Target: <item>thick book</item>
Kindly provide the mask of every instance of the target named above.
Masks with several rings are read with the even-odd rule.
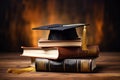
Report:
[[[75,46],[79,46],[80,48],[81,44],[81,40],[77,39],[79,40],[39,40],[38,42],[38,46],[41,47],[64,47]]]
[[[43,71],[58,72],[93,72],[96,67],[96,63],[95,59],[66,59],[58,61],[46,59],[36,58],[35,63],[35,67],[36,71]]]
[[[58,59],[73,58],[95,58],[99,56],[99,47],[96,45],[92,45],[90,46],[86,46],[88,47],[88,51],[83,51],[81,47],[49,47],[45,48],[35,47],[23,47],[22,46],[23,50],[22,56],[37,57],[41,58],[54,59]]]

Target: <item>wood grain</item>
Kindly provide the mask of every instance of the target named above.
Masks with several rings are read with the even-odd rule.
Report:
[[[56,79],[61,80],[67,80],[65,79],[74,80],[120,80],[120,53],[118,52],[101,52],[98,58],[97,59],[97,63],[96,61],[97,67],[94,72],[90,73],[67,73],[63,72],[65,73],[59,72],[28,72],[20,74],[16,74],[8,73],[6,72],[8,68],[19,68],[26,67],[30,65],[30,58],[28,57],[23,57],[19,55],[22,53],[0,53],[0,80],[58,80]]]

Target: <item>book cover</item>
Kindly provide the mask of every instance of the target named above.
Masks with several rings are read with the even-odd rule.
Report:
[[[36,71],[43,71],[58,72],[91,72],[96,68],[96,64],[95,61],[96,63],[95,59],[66,59],[58,61],[46,59],[36,58],[35,63],[35,67]]]
[[[87,51],[83,51],[82,48],[83,47],[60,47],[58,48],[59,54],[58,59],[72,58],[97,58],[99,55],[99,47],[96,45],[91,45],[87,46],[88,50]]]

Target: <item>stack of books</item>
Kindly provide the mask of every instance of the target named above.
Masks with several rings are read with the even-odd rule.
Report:
[[[84,39],[79,39],[75,28],[79,27],[86,26],[86,24],[70,24],[66,25],[60,24],[54,24],[52,25],[48,25],[35,28],[32,29],[37,30],[50,30],[50,32],[47,40],[43,39],[38,41],[38,46],[36,47],[21,47],[23,48],[23,52],[22,56],[26,56],[31,57],[31,61],[35,66],[36,71],[43,71],[60,72],[93,72],[96,67],[96,59],[99,55],[99,49],[98,45],[87,45],[85,41],[86,37],[84,32],[87,30],[84,30],[82,38]]]

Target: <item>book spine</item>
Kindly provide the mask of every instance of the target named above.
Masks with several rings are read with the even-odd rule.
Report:
[[[35,66],[36,71],[43,71],[58,72],[92,72],[94,69],[96,67],[92,65],[94,64],[95,65],[95,63],[92,62],[94,61],[91,59],[65,59],[61,61],[55,61],[47,59],[43,59],[37,58],[36,57]]]
[[[72,58],[95,58],[99,56],[99,47],[95,45],[93,46],[88,46],[88,50],[87,51],[83,51],[81,47],[60,47],[58,48],[59,54],[58,60],[59,59]]]

